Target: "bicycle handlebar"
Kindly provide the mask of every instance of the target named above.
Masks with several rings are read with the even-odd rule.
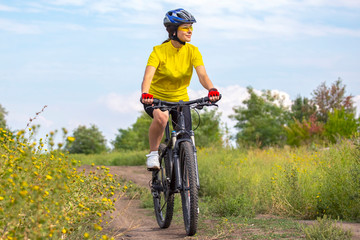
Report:
[[[210,97],[205,97],[196,99],[194,100],[188,101],[170,102],[164,101],[157,99],[153,99],[153,105],[148,107],[156,109],[159,108],[171,108],[181,106],[190,106],[195,104],[196,106],[194,107],[203,106],[219,106],[215,103],[218,102],[221,98],[221,93],[219,96],[219,100],[214,102],[211,102],[209,98]]]

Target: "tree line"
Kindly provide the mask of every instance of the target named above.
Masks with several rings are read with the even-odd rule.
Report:
[[[193,127],[200,125],[195,132],[196,147],[222,146],[228,144],[233,139],[240,148],[257,147],[262,148],[272,146],[282,146],[286,145],[295,146],[314,144],[334,143],[341,138],[349,138],[360,131],[360,119],[356,117],[356,111],[353,100],[353,95],[346,95],[346,87],[340,78],[328,87],[324,81],[311,93],[311,98],[297,96],[290,107],[285,106],[281,96],[265,89],[258,95],[251,86],[246,89],[250,97],[243,101],[243,106],[237,106],[233,108],[234,113],[229,116],[235,123],[236,136],[230,136],[229,129],[220,121],[221,113],[216,109],[211,110],[205,109],[200,112],[192,112]],[[142,150],[148,148],[148,130],[152,120],[144,111],[128,129],[119,129],[115,138],[111,143],[113,150]],[[77,153],[92,154],[107,151],[106,140],[96,125],[91,125],[90,127],[80,126],[73,131],[73,138],[67,139],[63,148],[71,153]],[[5,117],[6,111],[0,104],[0,127],[5,128],[6,124]],[[66,130],[62,130],[66,134]]]
[[[244,101],[245,107],[234,107],[234,113],[230,117],[237,122],[235,126],[238,131],[236,137],[237,144],[240,146],[256,146],[260,147],[273,146],[282,146],[286,144],[292,146],[297,146],[314,143],[323,144],[330,142],[334,143],[340,138],[348,138],[358,131],[360,125],[359,118],[356,118],[356,111],[353,100],[353,96],[346,94],[346,86],[342,84],[342,80],[339,77],[329,88],[325,82],[320,84],[311,94],[311,99],[299,96],[295,99],[290,109],[285,107],[280,96],[273,94],[269,90],[263,91],[260,96],[255,93],[253,89],[249,87],[248,91],[250,98]]]

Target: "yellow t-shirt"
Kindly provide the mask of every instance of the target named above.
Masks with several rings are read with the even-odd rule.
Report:
[[[189,99],[187,91],[187,87],[189,86],[193,71],[197,66],[204,65],[203,62],[202,57],[197,47],[187,43],[179,49],[175,48],[170,41],[154,47],[152,52],[149,57],[147,65],[153,66],[157,69],[151,83],[149,93],[153,95],[155,98],[171,102],[177,102],[181,100],[188,101]]]

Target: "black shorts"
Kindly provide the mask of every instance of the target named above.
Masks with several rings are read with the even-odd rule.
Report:
[[[188,106],[184,106],[183,109],[185,120],[185,127],[187,131],[193,130],[192,129],[192,124],[190,107]],[[179,130],[179,128],[177,124],[178,120],[178,112],[175,110],[171,110],[170,112],[172,123],[173,129],[177,131]],[[153,113],[154,109],[152,108],[145,108],[150,105],[144,105],[144,109],[147,114],[152,118],[153,118]]]

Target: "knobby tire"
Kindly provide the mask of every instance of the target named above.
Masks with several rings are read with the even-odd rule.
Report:
[[[196,172],[196,165],[194,152],[193,145],[189,142],[185,141],[180,144],[180,158],[182,169],[182,180],[183,188],[181,191],[181,195],[183,214],[185,228],[187,236],[192,236],[196,233],[197,229],[198,215],[199,211],[198,206],[198,192]]]
[[[166,153],[164,158],[159,159],[160,163],[160,171],[153,171],[153,180],[152,185],[154,209],[157,221],[160,228],[168,228],[170,225],[172,220],[174,208],[174,195],[171,191],[167,178],[171,176],[171,170],[170,163],[168,160]],[[161,144],[159,148],[159,156],[166,147],[166,144]]]

